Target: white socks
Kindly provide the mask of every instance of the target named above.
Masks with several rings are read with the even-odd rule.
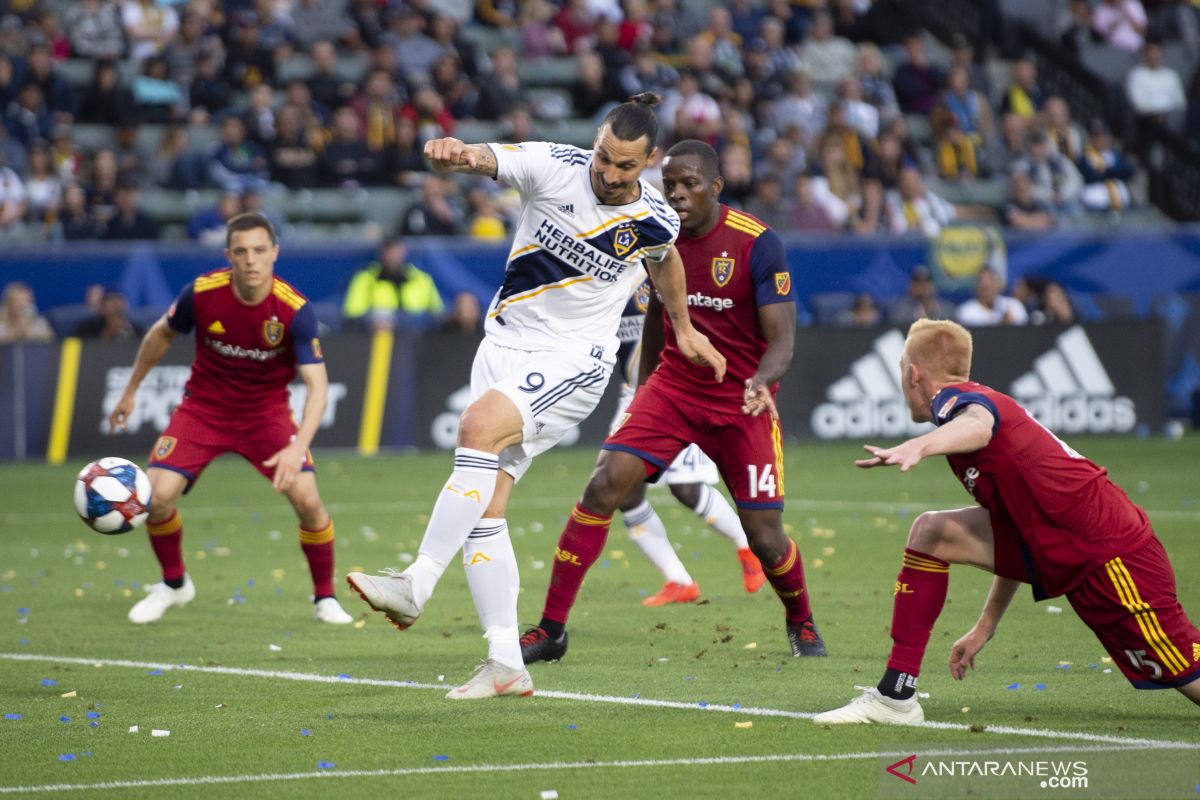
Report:
[[[524,668],[520,649],[517,616],[517,601],[519,590],[518,566],[505,519],[482,518],[471,532],[463,546],[463,563],[468,583],[485,636],[489,643],[489,658],[510,668],[520,670]]]
[[[436,501],[419,550],[418,559],[404,572],[413,579],[414,599],[419,608],[423,608],[452,558],[460,550],[488,507],[494,493],[499,460],[497,455],[460,446],[455,451],[455,468]]]
[[[748,549],[748,541],[737,513],[721,493],[706,484],[699,484],[699,499],[693,510],[709,525],[715,530],[730,539],[738,550]]]
[[[663,575],[667,581],[687,586],[692,584],[693,580],[676,553],[666,534],[665,526],[651,505],[646,499],[641,504],[627,512],[622,512],[622,518],[630,533],[631,538],[651,562]]]

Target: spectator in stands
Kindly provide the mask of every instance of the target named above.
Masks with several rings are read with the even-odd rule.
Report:
[[[419,82],[428,80],[433,64],[443,53],[443,47],[425,34],[425,17],[415,9],[407,5],[401,5],[393,11],[390,31],[382,39],[394,52],[403,78],[407,81]]]
[[[373,152],[359,134],[359,118],[351,107],[345,106],[335,111],[332,129],[332,139],[323,149],[321,164],[324,185],[343,187],[354,187],[368,184],[378,179],[381,165],[381,154]]]
[[[463,213],[456,200],[456,185],[449,179],[440,175],[431,173],[426,175],[422,186],[421,201],[409,208],[403,219],[401,230],[405,235],[414,236],[428,235],[435,236],[454,236],[462,233],[464,228]]]
[[[599,18],[592,10],[586,0],[565,0],[553,21],[563,39],[568,54],[574,55],[592,48],[596,40],[596,26]]]
[[[28,203],[28,194],[24,184],[19,175],[11,168],[7,166],[0,166],[0,236],[6,236],[21,233]]]
[[[707,26],[696,38],[710,45],[714,64],[727,84],[742,74],[744,69],[741,58],[741,53],[744,42],[740,36],[733,30],[731,14],[727,8],[717,4],[709,9]]]
[[[118,185],[118,164],[114,150],[103,148],[93,153],[86,181],[87,201],[90,212],[101,229],[115,212],[115,198]]]
[[[41,89],[45,104],[50,112],[53,124],[68,124],[73,121],[76,109],[74,93],[70,84],[55,68],[49,46],[45,44],[33,44],[28,50],[23,78],[25,84],[35,84]]]
[[[655,52],[648,47],[641,47],[634,52],[632,63],[619,70],[618,81],[620,88],[620,95],[626,97],[649,91],[665,96],[668,91],[675,86],[678,80],[678,74],[674,68],[658,59]]]
[[[568,49],[561,30],[553,24],[558,8],[548,0],[530,0],[521,3],[515,25],[520,30],[520,50],[524,56],[532,58],[541,58],[563,56]],[[488,0],[479,0],[481,4]]]
[[[843,78],[853,74],[859,53],[850,41],[834,34],[833,20],[828,11],[818,8],[812,16],[812,25],[803,47],[800,59],[801,67],[809,74],[818,90],[827,93],[832,93]]]
[[[38,313],[32,288],[26,283],[19,281],[12,281],[5,286],[0,297],[0,344],[11,344],[27,342],[49,342],[54,340],[54,333],[48,321]]]
[[[456,58],[459,66],[469,82],[474,82],[480,75],[480,61],[475,44],[462,36],[459,21],[449,14],[439,12],[434,13],[430,21],[429,36],[442,50],[442,55],[450,55]]]
[[[320,179],[320,158],[313,144],[323,145],[320,130],[306,125],[306,120],[300,108],[286,104],[279,112],[276,133],[268,149],[269,168],[271,180],[291,189],[303,189],[318,186]]]
[[[290,15],[292,24],[291,35],[293,42],[300,51],[307,52],[313,43],[320,40],[351,41],[357,38],[357,33],[353,22],[347,12],[345,0],[296,0],[291,5]]]
[[[472,117],[478,100],[478,91],[467,74],[463,71],[459,57],[454,52],[446,52],[434,64],[431,79],[433,87],[443,99],[450,115],[457,120]]]
[[[859,172],[848,159],[846,149],[838,140],[832,137],[826,137],[820,146],[817,170],[812,182],[812,188],[817,201],[828,211],[839,228],[855,225],[862,206],[861,179]]]
[[[517,29],[520,12],[525,4],[515,0],[476,0],[475,7],[475,19],[484,25],[492,28],[505,29]]]
[[[467,235],[473,239],[498,243],[502,243],[508,240],[508,232],[504,219],[494,198],[489,189],[482,185],[476,184],[469,188],[467,195],[467,205],[469,210],[467,226]]]
[[[274,84],[276,55],[264,39],[259,18],[255,11],[239,11],[233,15],[234,23],[231,30],[224,61],[224,76],[230,86],[237,90],[248,91],[261,83]]]
[[[1140,0],[1101,0],[1092,10],[1092,25],[1097,34],[1111,46],[1130,52],[1138,52],[1142,47],[1147,25],[1147,16]]]
[[[1036,66],[1031,56],[1025,56],[1016,60],[1013,65],[1013,82],[1005,91],[1001,104],[1001,114],[1014,114],[1031,119],[1040,111],[1045,99],[1044,93],[1038,82]]]
[[[945,76],[941,69],[929,62],[922,34],[913,34],[904,39],[904,51],[907,58],[896,68],[893,78],[893,85],[900,109],[905,113],[916,113],[929,114],[937,103],[945,82]]]
[[[290,106],[297,109],[304,127],[323,127],[328,121],[330,117],[330,109],[315,100],[309,87],[303,80],[293,79],[286,86],[284,98],[284,107]]]
[[[404,97],[390,73],[382,69],[374,69],[368,74],[361,93],[349,104],[357,115],[357,126],[365,137],[366,146],[373,154],[379,154],[395,141],[395,123],[398,105],[403,103]]]
[[[411,102],[400,111],[400,115],[408,118],[415,123],[420,138],[424,141],[453,135],[456,126],[456,122],[446,107],[443,99],[433,87],[427,84],[417,86],[413,93]]]
[[[15,101],[19,89],[21,85],[19,70],[19,62],[15,63],[12,57],[0,49],[0,105],[6,110],[10,103]]]
[[[666,129],[675,140],[694,138],[713,143],[722,131],[722,119],[721,110],[715,99],[702,91],[698,77],[689,70],[682,70],[676,89],[668,93],[662,104],[660,116]]]
[[[248,106],[242,114],[248,140],[256,143],[265,149],[269,148],[277,136],[277,124],[272,87],[266,84],[259,84],[249,94]]]
[[[895,234],[920,233],[927,238],[936,237],[942,228],[957,217],[956,207],[927,189],[921,172],[914,167],[904,167],[901,171],[896,189],[888,192],[886,199],[886,216],[889,229]]]
[[[144,59],[141,63],[141,71],[133,80],[131,88],[138,111],[138,118],[149,123],[160,124],[183,118],[187,110],[185,98],[180,86],[169,79],[165,60],[158,55]]]
[[[854,76],[850,76],[843,79],[838,86],[838,100],[847,123],[852,127],[863,137],[868,140],[874,140],[879,134],[879,111],[877,107],[863,100],[861,82]]]
[[[861,93],[864,100],[872,104],[879,111],[880,119],[886,121],[900,112],[894,89],[884,74],[884,63],[882,53],[876,45],[870,42],[863,42],[858,47],[858,55],[857,68],[855,76],[861,85]]]
[[[601,118],[612,105],[623,100],[623,93],[612,78],[608,75],[603,59],[595,52],[586,52],[577,56],[579,75],[571,89],[574,116],[585,118]]]
[[[834,324],[845,327],[869,328],[877,326],[883,321],[883,317],[873,296],[867,293],[859,293],[855,297],[850,308],[838,313]]]
[[[479,299],[474,293],[465,291],[457,294],[454,299],[449,310],[442,318],[442,329],[469,335],[478,335],[481,330],[482,312]]]
[[[1088,140],[1078,164],[1081,176],[1085,184],[1080,197],[1084,207],[1090,211],[1104,211],[1125,209],[1131,205],[1132,199],[1127,182],[1133,177],[1134,169],[1127,159],[1116,149],[1110,132],[1102,120],[1095,119],[1090,123]]]
[[[28,200],[26,216],[29,223],[45,232],[53,227],[62,203],[62,181],[53,168],[50,160],[47,142],[37,142],[30,149],[28,155],[28,171],[25,183]]]
[[[484,120],[496,120],[514,106],[522,102],[522,89],[519,75],[516,56],[511,48],[501,47],[496,50],[492,57],[493,68],[491,74],[485,79],[480,88],[478,101],[475,111],[477,118]]]
[[[107,222],[99,237],[106,240],[153,240],[159,238],[160,230],[158,222],[141,209],[139,204],[140,192],[135,182],[124,182],[118,187],[115,198],[116,212]]]
[[[884,130],[877,139],[877,146],[879,155],[876,176],[881,183],[885,191],[894,189],[898,186],[901,170],[907,166],[920,168],[919,156],[908,151],[901,139],[893,130]]]
[[[30,38],[26,35],[24,19],[13,13],[4,13],[0,20],[0,50],[10,57],[19,61],[24,57]],[[4,8],[11,8],[11,4],[6,4]]]
[[[95,62],[93,66],[93,78],[82,99],[79,109],[78,120],[83,123],[100,124],[115,127],[135,117],[137,112],[132,91],[127,87],[120,85],[120,77],[116,63],[110,60],[102,59]]]
[[[801,232],[832,233],[838,230],[839,226],[830,212],[817,198],[813,189],[811,176],[806,173],[799,173],[793,182],[795,199],[789,224],[782,227],[783,230],[791,230]]]
[[[1180,76],[1175,70],[1163,63],[1164,52],[1161,42],[1148,39],[1143,54],[1143,63],[1130,70],[1125,83],[1126,98],[1143,123],[1155,126],[1164,126],[1173,121],[1173,117],[1180,117],[1187,107],[1187,99]]]
[[[1042,113],[1043,127],[1052,150],[1076,162],[1082,157],[1084,140],[1082,129],[1072,121],[1069,105],[1061,96],[1050,96],[1045,102]]]
[[[801,68],[801,60],[796,51],[788,46],[785,40],[786,33],[784,23],[774,16],[764,16],[760,23],[760,37],[751,40],[744,57],[746,74],[754,83],[764,101],[771,101],[782,93],[784,76]],[[752,53],[757,61],[754,67],[751,59]]]
[[[384,151],[384,166],[391,178],[391,184],[401,186],[414,186],[419,185],[421,175],[428,171],[428,164],[423,156],[421,140],[418,136],[415,122],[407,117],[400,117],[396,124],[396,140],[391,148]]]
[[[202,209],[188,220],[186,230],[189,239],[207,246],[219,246],[225,243],[225,226],[229,219],[243,212],[241,196],[233,192],[223,192],[214,206]]]
[[[351,0],[349,14],[354,25],[357,41],[352,45],[352,49],[358,50],[363,48],[372,49],[376,47],[381,43],[387,27],[385,17],[387,9],[374,0]]]
[[[1069,8],[1060,14],[1056,22],[1056,32],[1060,43],[1068,51],[1074,54],[1078,54],[1088,45],[1097,40],[1098,34],[1093,30],[1091,18],[1092,13],[1087,0],[1070,0]]]
[[[811,81],[805,72],[793,72],[785,78],[785,94],[771,106],[767,114],[768,125],[777,135],[784,135],[793,128],[800,132],[801,140],[806,146],[815,143],[816,137],[825,128],[827,113],[826,103],[823,98],[813,92]]]
[[[16,99],[9,103],[5,115],[5,124],[9,134],[24,147],[28,148],[35,140],[49,138],[53,125],[53,118],[44,101],[40,87],[34,83],[28,83],[19,88]]]
[[[189,136],[187,126],[180,124],[174,124],[165,126],[155,151],[148,163],[148,175],[153,184],[163,188],[182,190],[198,188],[205,182],[205,166],[202,162],[203,153],[189,153]]]
[[[1012,172],[1025,172],[1032,180],[1034,197],[1050,205],[1057,214],[1075,215],[1080,211],[1080,196],[1083,186],[1083,181],[1075,164],[1065,157],[1051,151],[1045,132],[1035,131],[1026,136],[1026,155],[1013,164]]]
[[[98,339],[111,342],[119,342],[136,343],[141,337],[142,333],[128,317],[128,302],[124,294],[115,289],[106,289],[96,315],[80,323],[70,335],[86,339]]]
[[[68,184],[64,191],[63,205],[59,216],[58,237],[66,241],[94,240],[99,234],[99,226],[89,210],[85,191],[78,184]]]
[[[1076,319],[1076,313],[1069,296],[1061,284],[1052,280],[1046,282],[1042,289],[1040,308],[1030,314],[1030,321],[1034,324],[1051,324],[1065,326],[1073,324]]]
[[[786,230],[793,216],[793,206],[784,196],[780,175],[773,173],[766,173],[756,179],[753,193],[745,205],[745,210],[776,230]]]
[[[750,147],[744,143],[728,143],[720,151],[720,171],[724,181],[724,187],[719,198],[720,202],[725,203],[739,209],[743,207],[752,192],[754,175]]]
[[[975,285],[975,296],[958,307],[956,314],[957,322],[969,327],[1004,325],[1025,325],[1028,321],[1028,315],[1024,305],[1014,298],[1003,294],[1003,282],[996,270],[990,267],[983,267],[977,275]]]
[[[992,83],[987,70],[982,65],[976,61],[976,50],[970,40],[963,33],[956,33],[950,37],[951,59],[950,69],[960,68],[965,70],[968,74],[968,85],[971,90],[978,93],[989,102],[992,95]]]
[[[914,268],[909,281],[906,294],[893,302],[889,309],[888,319],[891,324],[906,328],[918,319],[945,319],[950,317],[949,310],[939,298],[936,284],[928,267],[919,265]]]
[[[795,177],[805,171],[806,167],[805,151],[786,138],[780,137],[773,140],[766,148],[754,169],[755,182],[768,175],[773,175],[780,180],[782,196],[789,196],[794,185]],[[778,227],[772,223],[772,227]]]
[[[1026,154],[1026,140],[1028,133],[1032,128],[1033,118],[1009,112],[1001,116],[1000,135],[994,138],[989,148],[989,162],[998,172],[1007,169]]]
[[[337,70],[337,53],[332,41],[322,40],[312,44],[311,56],[314,70],[307,83],[314,100],[326,109],[332,109],[347,104],[355,95],[356,89],[353,83],[339,77]]]
[[[81,0],[66,6],[63,17],[63,24],[68,34],[72,55],[77,58],[104,59],[118,59],[125,53],[125,42],[119,12],[113,3],[106,0]]]
[[[986,96],[970,87],[970,73],[967,67],[955,65],[949,71],[947,77],[947,87],[942,96],[939,111],[953,117],[956,128],[969,138],[979,147],[992,136],[994,129],[990,105]]]
[[[179,33],[161,54],[167,65],[168,78],[182,88],[190,85],[196,73],[196,63],[201,53],[207,51],[217,51],[221,46],[219,38],[207,32],[205,19],[193,11],[183,11]]]
[[[408,251],[403,239],[395,238],[384,241],[380,246],[377,259],[353,276],[348,287],[342,306],[343,316],[352,327],[375,331],[407,327],[426,328],[445,312],[445,304],[431,276],[407,261]]]
[[[726,72],[717,61],[712,41],[702,35],[687,41],[685,57],[679,65],[677,69],[690,71],[700,80],[703,91],[713,97],[721,95],[741,73],[739,69],[737,73]]]
[[[653,29],[652,45],[654,50],[669,58],[678,55],[682,49],[681,43],[694,39],[703,28],[704,23],[693,4],[674,0],[657,0],[650,18]]]
[[[233,93],[230,84],[221,70],[217,57],[213,53],[203,52],[197,58],[195,75],[189,87],[188,92],[191,111],[190,117],[193,124],[202,125],[208,124],[210,120],[224,113],[231,105]]]
[[[241,118],[230,113],[223,118],[220,124],[220,142],[212,156],[209,175],[213,184],[226,191],[242,193],[250,189],[263,189],[269,176],[267,156],[260,146],[246,139],[245,124]]]
[[[1010,175],[1009,196],[1003,212],[1003,221],[1007,227],[1020,231],[1043,231],[1051,229],[1056,225],[1056,217],[1053,207],[1046,201],[1035,196],[1033,181],[1025,170],[1018,169]]]
[[[129,55],[135,62],[161,53],[177,34],[179,26],[179,18],[173,6],[159,3],[154,0],[125,0],[122,6],[122,23],[129,46]]]

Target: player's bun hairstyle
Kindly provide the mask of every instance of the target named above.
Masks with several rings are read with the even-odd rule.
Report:
[[[226,227],[227,233],[226,242],[228,247],[231,242],[232,235],[237,232],[247,231],[260,228],[266,230],[273,246],[278,244],[277,236],[272,224],[266,216],[257,212],[247,212],[232,217],[228,222]]]
[[[644,92],[633,96],[627,101],[615,107],[606,115],[603,124],[608,126],[613,135],[622,141],[633,142],[642,137],[647,139],[647,155],[656,147],[659,128],[658,119],[653,109],[662,102],[661,96],[652,92]]]
[[[692,139],[687,139],[679,142],[672,146],[665,155],[669,158],[683,156],[695,156],[700,160],[702,176],[710,182],[719,176],[719,158],[713,147],[703,141]]]

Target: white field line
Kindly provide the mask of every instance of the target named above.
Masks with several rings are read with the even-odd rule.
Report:
[[[493,773],[579,769],[617,769],[682,766],[691,767],[767,763],[825,762],[904,758],[914,753],[909,751],[821,754],[800,753],[790,754],[583,762],[556,762],[423,767],[371,770],[341,770],[220,776],[216,775],[187,777],[71,784],[50,784],[19,786],[0,786],[0,794],[49,793],[89,790],[107,790],[204,785],[271,782],[293,780],[395,777],[436,774]],[[929,757],[950,757],[963,758],[1061,753],[1137,751],[1151,748],[1106,745],[1077,747],[1062,746],[968,750],[944,749],[921,751],[917,754]]]
[[[345,677],[296,672],[217,666],[201,666],[116,659],[99,659],[18,653],[0,653],[0,660],[25,662],[71,664],[213,674],[318,683],[360,685],[410,689],[447,690],[447,685],[381,679]],[[648,698],[589,694],[537,689],[535,697],[621,705],[736,714],[745,716],[780,717],[811,720],[815,713],[788,710],[654,699]],[[1200,742],[1150,739],[1047,729],[988,725],[984,733],[1065,740],[1143,748],[1200,750]],[[939,730],[968,731],[971,726],[962,723],[926,722],[921,727]]]
[[[965,503],[959,502],[917,501],[902,502],[855,500],[832,500],[787,498],[785,509],[821,512],[862,512],[888,515],[905,512],[913,516],[925,510],[957,507]],[[424,500],[370,501],[358,503],[327,503],[326,508],[332,515],[345,514],[428,513],[432,508],[435,497]],[[578,499],[578,494],[569,497],[521,496],[519,492],[509,501],[508,508],[516,510],[558,510],[565,516]],[[61,522],[75,517],[68,512],[54,511],[31,511],[20,513],[0,513],[0,526],[30,527],[34,523]],[[248,507],[212,506],[197,505],[185,508],[182,512],[186,518],[208,519],[242,515],[254,510]],[[1152,520],[1200,522],[1200,510],[1193,511],[1158,509],[1146,509],[1146,513]]]

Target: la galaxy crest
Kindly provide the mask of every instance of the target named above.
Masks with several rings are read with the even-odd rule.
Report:
[[[624,257],[633,250],[638,240],[638,234],[634,226],[630,223],[626,223],[621,225],[615,229],[613,236],[614,252],[619,257]]]
[[[264,340],[270,347],[276,347],[282,342],[284,335],[284,324],[274,317],[269,320],[264,321],[262,331]]]
[[[735,259],[726,257],[715,257],[712,262],[712,277],[717,287],[722,288],[726,286],[730,281],[734,273],[735,265]]]

